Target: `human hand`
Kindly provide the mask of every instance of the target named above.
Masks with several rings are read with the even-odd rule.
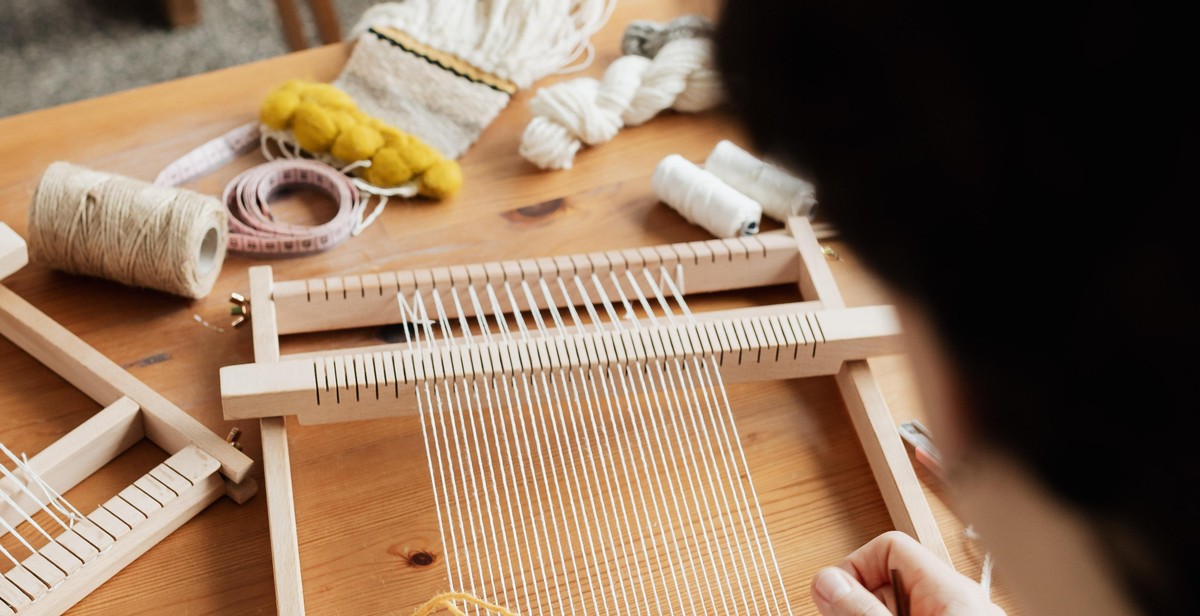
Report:
[[[959,573],[910,536],[899,531],[890,531],[879,536],[853,552],[836,567],[825,567],[814,576],[810,591],[815,603],[822,616],[888,616],[900,614],[892,587],[892,570],[898,570],[908,600],[907,615],[916,616],[936,614],[940,616],[1006,616],[1005,611],[988,600],[977,582]]]

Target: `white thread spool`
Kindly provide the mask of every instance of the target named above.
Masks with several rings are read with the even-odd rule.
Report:
[[[660,199],[690,222],[704,228],[719,238],[730,238],[758,233],[763,208],[758,203],[730,186],[714,175],[677,154],[672,154],[663,159],[656,168],[652,180],[653,190]]]
[[[228,223],[225,208],[217,198],[180,188],[161,186],[118,175],[100,172],[64,162],[54,162],[46,169],[33,195],[29,215],[28,247],[31,260],[64,272],[94,276],[134,286],[155,289],[195,299],[208,295],[218,277],[227,249]]]
[[[728,140],[721,140],[705,160],[705,169],[745,195],[758,202],[767,216],[781,222],[795,216],[805,216],[810,218],[814,215],[817,203],[814,185],[785,171],[777,166],[759,159]]]

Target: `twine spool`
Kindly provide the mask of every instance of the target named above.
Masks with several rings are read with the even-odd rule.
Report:
[[[778,221],[785,222],[789,217],[798,216],[813,217],[816,205],[815,190],[812,184],[788,173],[777,166],[759,159],[728,140],[721,140],[707,157],[704,168],[743,194],[758,202],[766,215]]]
[[[194,299],[208,295],[217,279],[226,254],[228,227],[226,211],[218,199],[184,189],[157,185],[64,162],[54,162],[46,169],[33,195],[29,216],[29,251],[32,261],[69,273],[94,276],[138,287],[150,288]]]
[[[653,190],[660,199],[690,222],[704,228],[719,238],[730,238],[758,233],[763,209],[757,202],[736,190],[711,173],[677,154],[672,154],[660,161],[652,177]]]

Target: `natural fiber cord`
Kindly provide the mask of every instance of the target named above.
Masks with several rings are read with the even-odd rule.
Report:
[[[158,186],[127,177],[96,171],[64,162],[54,162],[46,169],[34,194],[29,212],[29,249],[31,260],[65,272],[95,276],[139,287],[151,288],[190,298],[202,298],[210,292],[220,272],[227,249],[228,222],[224,207],[216,198],[181,188]]]
[[[455,602],[463,602],[475,607],[483,609],[490,613],[494,613],[503,616],[516,616],[516,614],[501,606],[487,602],[472,595],[461,592],[446,592],[432,598],[416,610],[412,616],[429,616],[443,610],[458,616],[466,616],[466,612],[456,607]]]

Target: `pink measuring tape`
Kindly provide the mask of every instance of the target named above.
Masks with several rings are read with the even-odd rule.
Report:
[[[345,241],[360,223],[365,205],[357,188],[345,175],[325,163],[302,159],[288,159],[273,161],[258,165],[239,174],[226,186],[223,199],[229,211],[229,251],[265,255],[289,256],[323,251]],[[331,220],[316,226],[297,225],[276,221],[270,211],[270,201],[281,191],[291,187],[312,188],[324,193],[337,203],[337,212]]]
[[[363,224],[363,213],[367,203],[352,180],[337,169],[320,161],[298,158],[287,158],[270,161],[247,169],[228,183],[222,196],[229,213],[228,251],[265,256],[298,256],[327,250],[346,240]],[[254,148],[261,140],[259,125],[256,121],[239,127],[194,149],[164,168],[154,182],[159,185],[177,186],[208,174]],[[270,202],[284,190],[298,187],[314,189],[327,195],[337,204],[337,212],[331,220],[317,226],[297,225],[275,220],[270,211]]]

